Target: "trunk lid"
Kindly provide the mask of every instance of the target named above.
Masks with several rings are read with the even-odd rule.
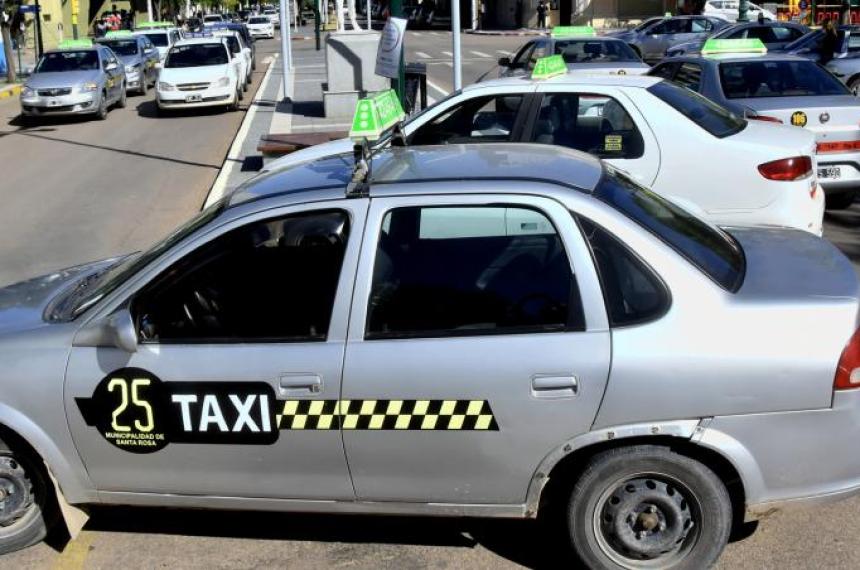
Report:
[[[817,142],[851,141],[860,139],[860,101],[852,95],[838,96],[790,97],[769,97],[732,100],[735,102],[751,109],[762,115],[771,116],[782,120],[785,125],[800,126],[814,133]]]

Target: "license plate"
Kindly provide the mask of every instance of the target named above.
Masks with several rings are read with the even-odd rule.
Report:
[[[190,95],[186,96],[185,101],[189,103],[202,101],[202,96],[198,94],[199,95]]]
[[[818,177],[824,179],[836,179],[841,178],[841,168],[834,166],[829,166],[827,167],[822,167],[818,169]]]

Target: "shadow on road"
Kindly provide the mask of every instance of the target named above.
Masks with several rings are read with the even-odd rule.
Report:
[[[290,514],[259,512],[220,512],[147,508],[98,507],[84,529],[91,531],[209,537],[321,542],[325,543],[388,544],[474,548],[479,545],[500,556],[523,566],[538,569],[565,566],[575,569],[580,568],[571,550],[566,546],[563,525],[539,521],[391,517],[385,516]]]

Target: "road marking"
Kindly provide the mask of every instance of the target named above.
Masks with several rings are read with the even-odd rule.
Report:
[[[53,565],[53,570],[82,570],[86,563],[92,544],[95,539],[95,533],[84,531],[79,534],[77,538],[69,542],[56,560]]]
[[[431,59],[431,56],[423,52],[417,51],[415,53],[418,57],[426,59]]]
[[[448,51],[442,51],[442,54],[448,57],[453,57],[453,56],[452,52]]]
[[[510,53],[509,51],[503,50],[496,50],[497,53],[503,55],[509,55]]]
[[[430,35],[438,37],[440,34],[437,32],[429,32]]]
[[[493,57],[489,54],[479,51],[474,50],[470,50],[470,53],[482,58],[491,58]]]
[[[412,32],[412,35],[416,37],[420,37],[422,36],[422,32]]]
[[[449,61],[440,62],[449,67],[453,68],[453,63]]]
[[[427,86],[435,90],[439,93],[440,93],[443,98],[447,96],[450,92],[446,90],[434,83],[429,80],[427,80]]]
[[[224,196],[227,182],[235,168],[242,162],[238,159],[254,118],[259,108],[255,103],[261,100],[271,78],[278,54],[265,59],[264,64],[268,61],[269,65],[257,91],[234,139],[227,156],[204,204],[204,209]],[[288,92],[291,98],[293,86],[291,80]],[[290,74],[290,78],[294,80],[294,74]],[[291,114],[286,118],[291,122]]]

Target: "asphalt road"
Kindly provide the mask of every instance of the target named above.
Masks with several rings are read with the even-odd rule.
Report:
[[[106,122],[59,121],[31,129],[20,129],[15,120],[17,101],[0,101],[0,284],[90,259],[137,249],[148,244],[197,210],[214,178],[242,118],[242,113],[207,113],[161,119],[154,116],[150,97],[129,99],[129,109],[113,111]],[[550,522],[415,519],[391,517],[331,517],[311,515],[115,508],[97,508],[82,534],[59,553],[46,543],[0,558],[0,570],[154,568],[315,568],[346,567],[351,569],[426,568],[556,568],[572,560]],[[730,544],[720,564],[721,569],[860,568],[860,498],[822,508],[776,514],[761,523],[755,532]],[[441,32],[409,33],[407,60],[427,62],[434,99],[451,91],[450,36]],[[465,84],[492,67],[492,61],[522,42],[522,38],[463,36]],[[850,210],[827,216],[825,234],[860,266],[860,204]],[[260,62],[275,46],[273,41],[258,43]],[[297,43],[297,50],[310,49],[312,42]]]

